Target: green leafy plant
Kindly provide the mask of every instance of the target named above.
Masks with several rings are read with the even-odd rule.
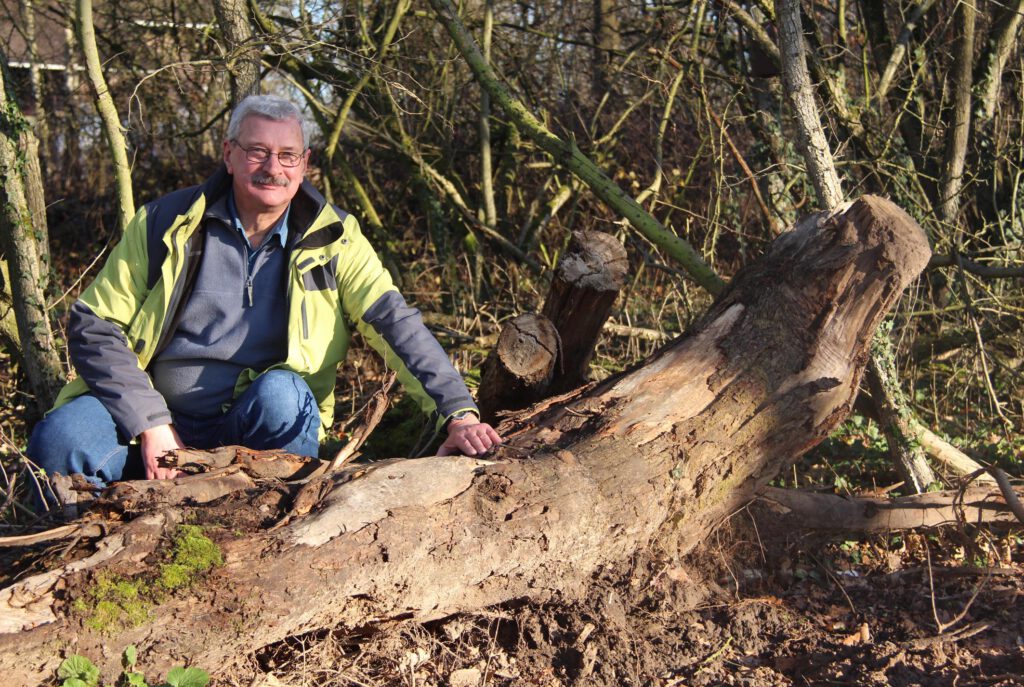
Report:
[[[65,659],[58,668],[57,674],[61,687],[100,687],[100,669],[86,657],[75,654]],[[165,681],[152,687],[206,687],[210,680],[209,673],[197,667],[172,667],[168,672]],[[134,671],[137,661],[137,648],[133,645],[129,645],[122,654],[122,673],[115,684],[119,687],[150,687],[143,672]]]
[[[99,683],[100,671],[88,658],[75,654],[65,659],[58,668],[57,674],[62,687],[96,687]]]
[[[134,668],[137,661],[137,648],[133,645],[129,645],[124,651],[122,657],[122,662],[123,672],[119,684],[122,687],[150,687],[146,681],[143,673],[134,671]]]
[[[203,670],[196,668],[190,668],[174,667],[168,673],[166,683],[167,687],[205,687],[209,681],[209,675]]]

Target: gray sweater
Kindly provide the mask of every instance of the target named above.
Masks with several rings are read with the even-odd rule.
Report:
[[[229,193],[217,201],[207,212],[206,227],[207,236],[195,285],[181,315],[179,324],[165,349],[156,358],[150,370],[155,388],[163,396],[171,412],[199,418],[215,417],[225,411],[232,400],[236,379],[245,368],[261,370],[286,358],[287,350],[287,268],[286,231],[287,211],[273,232],[253,251],[244,235]]]

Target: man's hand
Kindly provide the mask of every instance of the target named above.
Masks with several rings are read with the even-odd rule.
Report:
[[[147,429],[140,434],[140,443],[146,479],[173,479],[181,473],[177,469],[159,467],[158,458],[173,450],[181,449],[185,447],[173,426],[166,424]]]
[[[451,420],[447,425],[448,437],[439,449],[437,455],[442,456],[458,454],[469,456],[481,455],[503,441],[497,433],[489,424],[483,423],[474,415],[470,414],[465,417]]]

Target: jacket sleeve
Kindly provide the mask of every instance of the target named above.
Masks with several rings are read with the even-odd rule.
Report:
[[[350,215],[345,220],[346,259],[339,265],[338,284],[344,310],[373,348],[380,353],[389,367],[395,369],[403,386],[417,401],[425,413],[432,416],[440,429],[453,414],[463,411],[479,412],[463,380],[438,342],[424,324],[419,310],[408,305],[396,288],[372,247],[359,230],[356,220]]]
[[[108,411],[124,436],[131,438],[152,427],[171,422],[171,417],[164,399],[153,387],[150,377],[143,369],[125,334],[141,307],[148,291],[147,284],[148,257],[146,209],[142,208],[133,219],[96,278],[71,308],[67,335],[70,358],[79,375]]]

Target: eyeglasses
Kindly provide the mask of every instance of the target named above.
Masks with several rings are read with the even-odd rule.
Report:
[[[281,165],[285,167],[297,167],[304,158],[305,153],[298,153],[290,151],[283,151],[275,153],[268,149],[260,146],[248,147],[243,147],[235,138],[229,141],[245,152],[246,159],[251,162],[263,164],[269,160],[272,155],[276,155]]]

